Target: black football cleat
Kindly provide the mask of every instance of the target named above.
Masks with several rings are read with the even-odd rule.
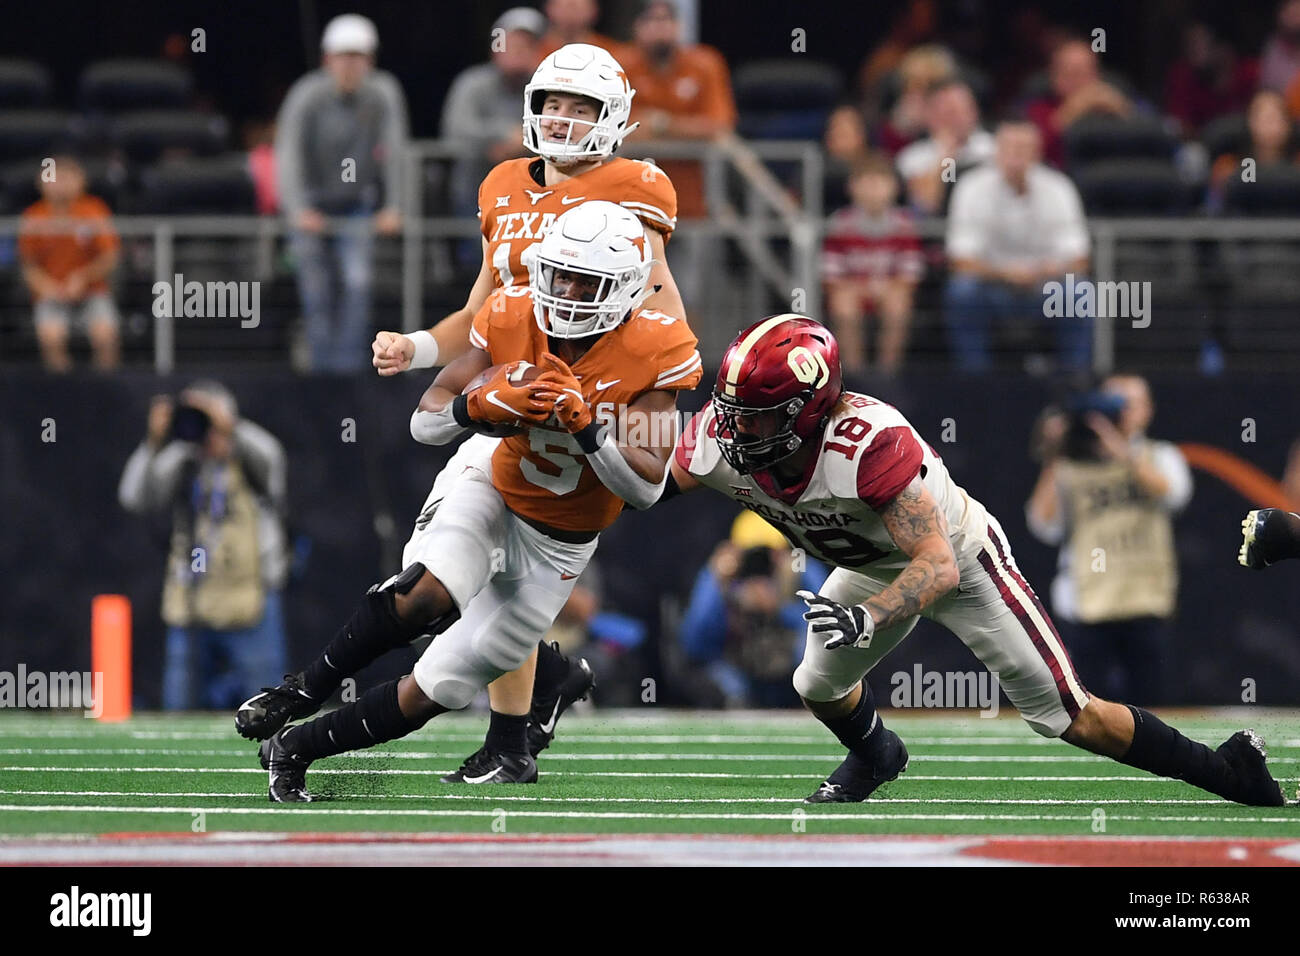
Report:
[[[1280,786],[1267,769],[1264,741],[1252,728],[1234,734],[1218,748],[1217,752],[1224,756],[1236,775],[1240,788],[1235,801],[1250,806],[1284,806],[1286,801]]]
[[[895,779],[908,768],[909,755],[900,737],[888,728],[880,728],[886,736],[875,759],[870,761],[851,752],[843,762],[820,786],[817,791],[805,798],[804,803],[851,803],[864,801],[880,786]]]
[[[305,774],[311,762],[298,757],[284,746],[281,732],[262,742],[259,751],[259,757],[262,768],[269,771],[268,797],[272,803],[299,803],[312,802],[313,798],[305,789]]]
[[[595,676],[586,658],[571,659],[564,657],[568,670],[565,676],[558,684],[547,687],[535,684],[532,699],[531,711],[526,733],[530,754],[535,758],[550,745],[555,735],[555,728],[559,718],[575,701],[586,699],[595,686]],[[556,653],[560,653],[557,644],[551,643]]]
[[[266,740],[278,732],[290,721],[310,716],[320,709],[321,703],[307,696],[303,690],[302,673],[285,676],[283,683],[274,688],[263,688],[261,692],[245,701],[238,709],[235,716],[235,725],[239,735],[252,740]]]
[[[459,769],[442,777],[441,781],[445,783],[489,784],[529,784],[538,782],[538,773],[536,763],[532,755],[524,753],[515,754],[495,752],[481,748],[466,759]]]
[[[1300,516],[1280,508],[1267,508],[1250,511],[1242,521],[1243,542],[1239,550],[1238,560],[1241,565],[1251,569],[1259,570],[1285,559],[1300,556]]]

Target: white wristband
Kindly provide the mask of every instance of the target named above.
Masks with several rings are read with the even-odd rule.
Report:
[[[406,337],[413,343],[414,351],[411,361],[410,368],[431,368],[437,364],[439,349],[435,338],[428,330],[420,330],[406,333]]]

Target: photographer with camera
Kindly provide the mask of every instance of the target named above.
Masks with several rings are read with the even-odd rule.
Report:
[[[193,383],[177,397],[155,396],[149,411],[146,437],[128,459],[118,487],[122,506],[137,515],[171,510],[171,533],[162,600],[162,616],[167,628],[162,701],[164,709],[225,709],[238,706],[249,687],[276,682],[285,671],[286,652],[280,593],[288,573],[288,557],[282,517],[286,485],[286,455],[280,442],[262,427],[239,417],[234,396],[220,383],[205,380]]]
[[[796,706],[799,700],[792,690],[791,675],[800,662],[807,629],[802,616],[807,606],[791,596],[800,588],[818,591],[829,573],[820,563],[794,553],[782,535],[754,512],[744,511],[735,519],[729,537],[721,542],[698,574],[681,623],[678,642],[688,671],[681,682],[695,706],[760,707]]]
[[[1192,484],[1189,467],[1175,444],[1149,439],[1145,433],[1155,412],[1147,381],[1138,375],[1112,374],[1097,391],[1073,397],[1063,409],[1050,408],[1039,418],[1035,443],[1043,468],[1026,506],[1027,528],[1043,543],[1060,546],[1057,576],[1051,588],[1053,611],[1082,679],[1100,696],[1147,705],[1161,703],[1166,631],[1176,607],[1177,563],[1171,519],[1191,500]]]

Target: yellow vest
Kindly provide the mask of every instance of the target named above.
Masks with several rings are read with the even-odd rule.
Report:
[[[1070,567],[1075,587],[1077,619],[1089,623],[1146,616],[1169,617],[1174,612],[1177,588],[1177,568],[1171,517],[1159,501],[1146,493],[1138,484],[1129,466],[1119,462],[1082,462],[1062,460],[1058,472],[1071,535],[1064,546],[1070,548]],[[1138,454],[1150,457],[1150,444],[1143,446]]]
[[[182,489],[182,506],[193,513],[192,522],[178,522],[173,529],[167,576],[163,590],[162,615],[166,625],[182,627],[208,627],[221,630],[233,630],[253,626],[263,617],[265,592],[261,576],[257,501],[240,468],[231,461],[199,470],[198,506],[194,507],[191,482]],[[224,489],[224,513],[214,515],[211,503],[214,489]]]

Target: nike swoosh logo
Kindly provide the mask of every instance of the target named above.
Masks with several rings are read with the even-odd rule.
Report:
[[[583,200],[587,197],[583,196],[572,198],[566,196],[561,198],[561,203],[566,206]]]
[[[502,772],[503,767],[499,766],[485,774],[477,777],[464,776],[464,782],[471,784],[479,784],[487,782]]]
[[[604,382],[598,379],[595,386],[597,390],[602,390],[610,387],[622,381],[621,379],[612,380],[608,382]]]
[[[561,580],[570,580],[578,577],[578,574],[562,573],[561,572],[560,577]]]
[[[560,700],[558,696],[551,716],[547,722],[539,724],[539,728],[543,733],[550,734],[553,732],[557,721],[560,708]]]
[[[498,390],[491,390],[485,397],[486,401],[491,403],[510,412],[517,417],[522,417],[522,414],[517,410],[497,398]]]

